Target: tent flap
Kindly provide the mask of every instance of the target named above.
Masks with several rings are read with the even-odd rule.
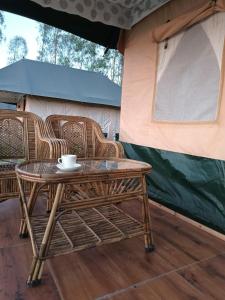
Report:
[[[176,18],[167,23],[160,26],[153,30],[152,35],[153,39],[155,42],[159,42],[171,37],[172,36],[177,33],[195,24],[213,14],[216,12],[220,12],[225,11],[225,0],[218,0],[216,1],[210,1],[199,8],[198,8]]]
[[[154,104],[153,119],[157,121],[182,122],[212,122],[216,121],[219,114],[220,92],[220,83],[221,71],[223,67],[223,54],[225,30],[225,13],[221,12],[213,15],[183,31],[171,37],[167,43],[168,46],[165,50],[165,42],[163,41],[158,44],[159,52],[155,95]]]
[[[148,189],[149,197],[156,201],[201,223],[221,232],[225,233],[225,196],[224,192],[225,172],[225,161],[218,160],[188,155],[131,144],[123,143],[127,157],[133,159],[144,161],[151,164],[153,168],[152,173],[147,178]]]
[[[119,28],[125,29],[129,29],[135,24],[141,20],[146,16],[166,3],[171,0],[147,0],[149,1],[137,0],[133,1],[127,0],[101,0],[103,1],[96,0],[76,1],[76,2],[69,0],[58,1],[54,1],[30,0],[44,7],[50,7],[56,10],[66,12],[70,14],[78,15],[93,22],[97,21],[106,24],[115,26]]]

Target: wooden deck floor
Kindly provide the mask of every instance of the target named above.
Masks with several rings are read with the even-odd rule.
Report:
[[[27,288],[25,284],[32,256],[29,240],[22,240],[18,238],[18,228],[20,211],[17,201],[10,200],[0,204],[0,300],[57,300],[62,299],[67,300],[104,299],[127,300],[151,299],[155,300],[162,299],[171,300],[184,299],[225,299],[225,242],[214,237],[155,207],[151,207],[151,211],[156,249],[154,253],[145,253],[143,247],[143,238],[135,238],[117,243],[108,245],[54,258],[46,263],[43,277],[44,281],[41,286],[34,288]],[[132,206],[132,211],[136,214],[136,207]]]

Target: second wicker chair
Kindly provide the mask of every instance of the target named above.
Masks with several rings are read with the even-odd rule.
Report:
[[[57,115],[50,115],[46,120],[47,127],[50,131],[49,133],[52,138],[57,138],[65,140],[67,143],[67,153],[76,154],[80,158],[103,157],[107,158],[112,157],[119,158],[124,156],[123,146],[118,142],[107,140],[104,136],[102,132],[101,128],[98,123],[91,119],[86,117],[75,116]]]

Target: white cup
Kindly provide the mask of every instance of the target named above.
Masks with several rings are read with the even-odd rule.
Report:
[[[77,156],[78,155],[67,154],[69,155],[62,155],[61,158],[58,158],[58,163],[64,168],[68,168],[72,167],[76,164]]]

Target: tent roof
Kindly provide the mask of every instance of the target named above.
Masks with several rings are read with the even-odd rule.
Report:
[[[88,0],[81,0],[77,1],[67,0],[19,0],[0,0],[0,9],[27,17],[65,30],[81,37],[109,48],[117,48],[117,44],[119,37],[120,28],[128,29],[145,17],[166,3],[172,0]]]
[[[99,73],[87,71],[46,63],[34,61],[26,59],[23,59],[4,68],[0,69],[0,91],[13,93],[24,94],[47,97],[63,99],[88,103],[105,105],[117,107],[120,107],[121,93],[121,88],[116,84],[111,81],[105,76]]]
[[[15,104],[7,103],[0,103],[0,109],[10,109],[15,110],[16,109],[16,105]]]
[[[61,0],[57,1],[47,0],[31,0],[29,1],[34,2],[44,7],[49,7],[53,9],[71,14],[80,16],[91,21],[99,21],[104,24],[111,25],[124,29],[130,29],[133,25],[137,23],[149,14],[170,0],[96,0],[79,0],[74,3],[74,1],[68,0]]]

